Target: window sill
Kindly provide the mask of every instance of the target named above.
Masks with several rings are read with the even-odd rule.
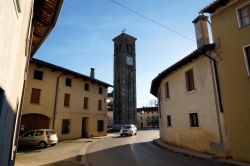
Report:
[[[64,108],[72,108],[69,106],[64,106]]]
[[[201,127],[199,126],[197,127],[188,127],[192,130],[201,130]]]
[[[197,93],[197,89],[194,89],[194,90],[183,92],[188,95],[188,94],[192,94]]]
[[[40,103],[29,103],[32,105],[40,105]]]

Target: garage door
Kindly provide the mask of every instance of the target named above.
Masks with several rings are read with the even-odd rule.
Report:
[[[21,122],[20,134],[21,133],[25,132],[24,131],[36,129],[48,129],[49,127],[49,123],[50,119],[47,116],[39,114],[24,114],[26,115],[22,115]]]

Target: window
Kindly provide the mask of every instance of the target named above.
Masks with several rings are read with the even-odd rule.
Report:
[[[89,84],[85,83],[84,89],[86,90],[84,91],[89,91]]]
[[[194,78],[193,74],[193,70],[191,69],[192,70],[187,70],[189,71],[185,72],[186,82],[186,90],[189,91],[195,90]]]
[[[88,97],[84,97],[84,109],[88,109]]]
[[[169,83],[167,81],[165,84],[165,98],[170,98],[169,93]]]
[[[66,94],[65,92],[64,102],[64,106],[69,107],[70,105],[70,94]]]
[[[171,120],[171,116],[169,114],[167,117],[167,126],[170,127],[172,126]]]
[[[63,119],[62,124],[62,134],[68,134],[70,131],[70,120],[68,119]]]
[[[66,78],[65,85],[67,86],[71,86],[72,84],[72,80],[70,78]]]
[[[0,87],[0,115],[1,117],[2,108],[4,100],[4,92]]]
[[[244,48],[244,52],[246,64],[248,75],[249,77],[250,75],[250,45],[245,47]]]
[[[98,120],[97,123],[97,131],[100,132],[104,131],[104,121],[102,120]]]
[[[28,131],[30,132],[26,132],[24,135],[24,137],[29,137],[34,136],[35,132],[36,131]]]
[[[42,136],[43,135],[43,131],[36,131],[35,136]]]
[[[102,100],[98,100],[98,110],[101,111],[102,109]]]
[[[39,104],[40,103],[40,99],[41,89],[32,88],[31,97],[30,103]]]
[[[103,89],[99,87],[99,94],[102,94],[103,93]]]
[[[38,70],[34,70],[34,73],[33,78],[39,80],[43,80],[43,72]]]
[[[239,9],[238,10],[238,16],[240,27],[244,27],[250,24],[250,4],[247,5]]]
[[[190,127],[199,127],[198,114],[199,113],[190,113],[189,115],[190,123]]]

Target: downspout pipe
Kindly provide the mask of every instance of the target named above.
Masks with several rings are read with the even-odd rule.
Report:
[[[213,66],[212,64],[215,78],[215,85],[217,90],[216,90],[218,98],[219,105],[219,109],[222,114],[224,112],[223,109],[222,101],[221,96],[221,90],[219,82],[218,74],[218,70],[217,66],[216,59],[205,53],[204,52],[204,56],[205,56],[211,60],[213,64]],[[219,127],[220,143],[224,145],[222,130],[220,117],[219,112],[220,111],[217,111],[218,127]]]
[[[57,78],[56,83],[56,90],[55,94],[54,107],[53,114],[52,125],[52,129],[55,130],[55,118],[57,107],[57,100],[58,96],[59,84],[60,77],[64,74],[61,72]]]

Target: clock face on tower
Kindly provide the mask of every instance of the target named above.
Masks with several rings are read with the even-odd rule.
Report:
[[[126,59],[126,63],[127,65],[131,65],[132,67],[133,63],[133,57],[131,56],[127,56]]]

